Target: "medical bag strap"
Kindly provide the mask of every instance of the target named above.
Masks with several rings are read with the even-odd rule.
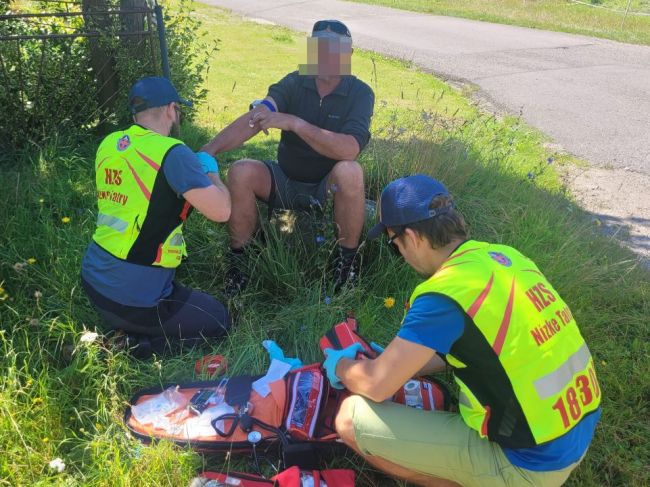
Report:
[[[248,404],[252,390],[253,376],[236,376],[229,379],[227,384],[224,401],[239,412],[226,414],[214,419],[211,423],[215,431],[219,436],[226,437],[230,437],[234,432],[238,424],[244,432],[249,432],[251,429],[251,418],[248,414]],[[216,425],[219,420],[230,420],[234,420],[229,430],[225,432],[220,430]]]

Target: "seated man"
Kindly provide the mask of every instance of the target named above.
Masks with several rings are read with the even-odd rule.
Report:
[[[229,192],[220,180],[215,159],[203,153],[201,161],[183,142],[169,136],[180,124],[180,104],[192,105],[181,99],[172,84],[166,78],[150,77],[139,80],[134,84],[129,95],[129,104],[135,123],[128,129],[110,134],[101,143],[96,156],[96,178],[98,201],[97,229],[83,259],[81,273],[83,287],[91,301],[111,329],[124,331],[135,356],[144,358],[153,352],[161,353],[171,340],[222,336],[230,327],[230,318],[224,306],[212,296],[174,283],[175,270],[187,252],[182,232],[184,222],[194,207],[210,220],[220,222],[228,221],[231,207]]]
[[[334,423],[343,441],[372,464],[390,474],[420,485],[459,486],[560,486],[585,455],[600,416],[601,393],[594,369],[594,362],[568,306],[531,260],[509,246],[469,240],[462,215],[456,210],[444,185],[428,176],[414,175],[391,182],[382,193],[380,204],[380,223],[369,232],[369,239],[385,233],[390,245],[421,275],[428,278],[413,291],[399,332],[383,352],[374,360],[355,360],[356,347],[338,351],[326,350],[325,367],[332,384],[355,393],[344,401]],[[443,370],[450,366],[459,388],[459,413],[418,410],[385,401],[411,377]]]
[[[356,159],[370,139],[369,127],[374,105],[374,95],[370,87],[350,74],[351,36],[346,26],[337,20],[316,21],[308,44],[308,64],[269,87],[267,98],[252,103],[249,111],[227,127],[202,149],[213,155],[237,148],[260,131],[275,128],[282,130],[276,163],[248,159],[237,161],[228,172],[228,187],[231,193],[233,204],[229,225],[231,251],[226,280],[226,293],[234,294],[246,285],[248,278],[242,269],[245,248],[257,226],[257,199],[266,202],[271,209],[309,209],[314,205],[323,207],[329,195],[333,195],[334,216],[339,244],[334,280],[337,289],[358,276],[356,255],[365,215],[365,201],[363,171]]]

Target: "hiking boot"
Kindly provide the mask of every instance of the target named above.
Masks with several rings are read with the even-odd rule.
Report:
[[[224,293],[226,297],[231,298],[242,292],[248,284],[249,278],[238,266],[232,265],[227,269],[224,281]]]
[[[335,260],[334,275],[334,292],[338,292],[344,287],[353,287],[357,284],[359,277],[359,259],[358,252],[349,252],[343,251],[341,247],[339,247],[339,254]]]

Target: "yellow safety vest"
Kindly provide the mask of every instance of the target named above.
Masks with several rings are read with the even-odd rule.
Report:
[[[164,136],[138,125],[133,125],[129,129],[110,134],[103,140],[97,152],[95,168],[98,203],[98,213],[97,226],[93,239],[99,246],[116,257],[136,264],[176,268],[187,254],[181,226],[193,208],[182,197],[178,197],[167,182],[162,167],[167,153],[182,142],[173,138]]]
[[[459,408],[464,421],[482,436],[510,448],[527,448],[547,442],[564,435],[587,414],[596,410],[600,403],[600,391],[591,354],[581,335],[569,308],[532,261],[511,247],[469,240],[455,250],[431,278],[416,287],[409,301],[409,305],[423,294],[440,294],[452,299],[463,312],[465,323],[462,335],[443,357],[454,370],[455,380],[460,387]]]

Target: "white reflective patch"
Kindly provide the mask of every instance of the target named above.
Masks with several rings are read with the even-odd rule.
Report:
[[[560,393],[569,383],[577,372],[585,369],[591,358],[590,351],[585,343],[561,365],[557,369],[535,381],[534,386],[539,396],[542,400]]]
[[[128,222],[117,217],[99,213],[97,220],[97,226],[107,226],[121,233],[124,233],[128,227]]]

